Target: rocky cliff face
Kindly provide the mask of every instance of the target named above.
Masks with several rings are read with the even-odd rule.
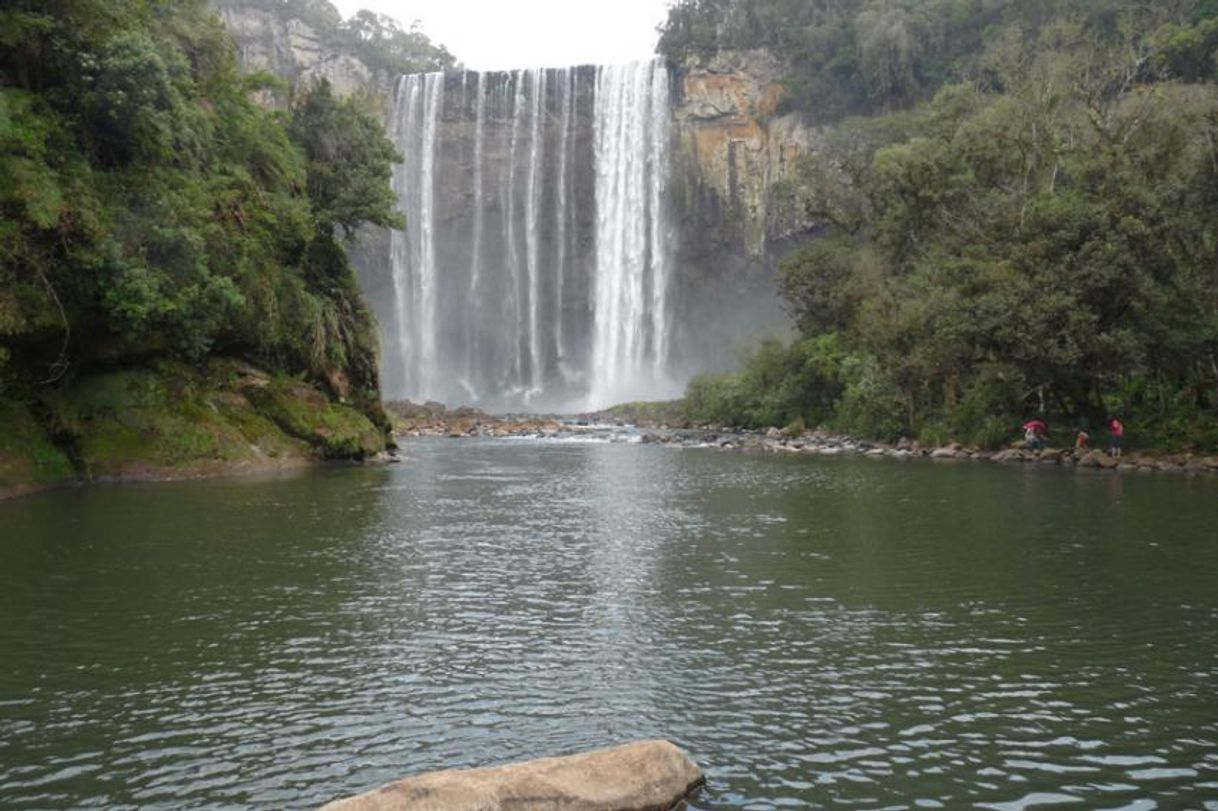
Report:
[[[322,79],[328,80],[338,96],[367,95],[377,102],[378,109],[388,111],[396,77],[374,70],[353,55],[331,45],[314,28],[304,21],[255,7],[221,5],[216,9],[223,23],[236,42],[241,66],[246,71],[266,71],[284,80],[288,86],[287,92],[263,91],[260,100],[268,105],[286,107],[294,91]]]
[[[766,51],[724,52],[707,62],[686,64],[678,70],[679,97],[675,113],[681,204],[694,229],[718,233],[722,242],[733,243],[747,255],[759,259],[766,257],[770,246],[806,232],[814,226],[786,190],[796,174],[799,159],[817,148],[820,135],[794,115],[777,115],[785,91],[780,82],[784,66]]]
[[[710,331],[701,339],[721,357],[724,346],[736,345],[769,328],[781,328],[788,322],[776,290],[778,261],[793,247],[816,230],[818,224],[808,216],[796,192],[799,160],[817,149],[823,133],[805,124],[798,116],[778,114],[784,94],[782,63],[766,51],[722,52],[712,59],[676,67],[673,182],[680,232],[678,260],[686,286],[681,293],[688,320]],[[709,357],[707,366],[723,362],[720,357]]]

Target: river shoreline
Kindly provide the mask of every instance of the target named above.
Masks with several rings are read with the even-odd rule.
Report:
[[[389,404],[396,440],[401,446],[416,438],[572,440],[598,440],[672,448],[832,457],[839,456],[897,459],[926,459],[942,462],[987,462],[1010,465],[1078,468],[1120,473],[1218,474],[1218,456],[1191,454],[1163,454],[1139,452],[1116,459],[1099,450],[1078,451],[1049,448],[1036,452],[1017,447],[992,452],[953,443],[943,446],[923,446],[911,440],[890,444],[816,431],[793,434],[774,428],[764,431],[715,426],[675,426],[659,421],[606,418],[599,414],[573,415],[492,415],[470,408],[447,409],[432,403],[425,406]],[[116,473],[43,482],[30,481],[0,484],[0,502],[54,490],[102,484],[162,483],[219,479],[238,479],[291,474],[334,465],[399,463],[404,461],[393,449],[358,461],[324,458],[306,453],[254,460],[208,460],[183,466],[162,465],[151,462],[131,464]]]
[[[447,409],[437,404],[418,405],[394,403],[387,406],[394,419],[399,444],[419,437],[554,439],[605,438],[614,441],[678,448],[700,448],[755,453],[906,459],[927,459],[943,462],[990,462],[1002,464],[1073,467],[1122,473],[1157,472],[1197,475],[1218,474],[1218,456],[1190,454],[1162,454],[1139,452],[1114,459],[1101,450],[1047,449],[1032,451],[1017,446],[994,452],[953,443],[942,446],[924,446],[910,439],[893,444],[870,441],[819,431],[792,434],[779,429],[751,430],[712,425],[694,426],[673,421],[607,418],[604,413],[568,416],[550,415],[491,415],[472,408]]]

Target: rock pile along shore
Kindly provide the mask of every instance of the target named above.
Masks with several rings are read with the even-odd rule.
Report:
[[[749,452],[841,456],[849,455],[899,459],[926,458],[942,461],[988,461],[1010,464],[1051,465],[1124,472],[1166,472],[1198,474],[1218,473],[1218,457],[1189,454],[1156,455],[1136,453],[1116,459],[1098,450],[1083,451],[1051,449],[1032,451],[1017,447],[992,452],[955,443],[928,448],[906,438],[892,445],[814,431],[793,434],[773,427],[767,431],[742,430],[713,425],[693,426],[684,421],[630,423],[623,420],[608,420],[597,414],[563,417],[548,415],[490,415],[472,408],[449,409],[434,403],[422,405],[395,403],[387,407],[395,419],[397,436],[404,439],[415,437],[514,437],[547,439],[609,434],[613,439],[681,448],[709,448]]]

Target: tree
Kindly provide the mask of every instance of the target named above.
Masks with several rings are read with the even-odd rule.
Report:
[[[338,229],[350,238],[363,223],[384,227],[402,227],[400,216],[395,213],[396,200],[390,186],[393,163],[401,160],[393,146],[384,136],[381,124],[352,100],[339,100],[333,94],[328,82],[323,80],[309,90],[293,109],[290,129],[294,140],[303,149],[307,162],[307,186],[310,203],[319,232],[331,233]]]
[[[306,95],[290,122],[250,100],[250,83],[236,71],[232,43],[204,0],[149,4],[140,0],[16,0],[0,12],[0,389],[41,387],[94,364],[118,366],[169,357],[199,362],[219,353],[243,357],[276,371],[345,383],[335,387],[368,404],[377,399],[374,329],[337,234],[351,234],[364,223],[396,225],[389,180],[394,151],[375,120],[352,103],[336,101],[326,87]]]

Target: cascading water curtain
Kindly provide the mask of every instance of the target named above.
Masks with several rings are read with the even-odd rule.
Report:
[[[596,236],[595,335],[589,403],[592,407],[655,396],[664,385],[669,357],[669,290],[668,229],[664,198],[668,167],[670,105],[668,72],[662,61],[600,67],[597,74],[595,122],[597,231]]]
[[[669,230],[665,209],[670,109],[668,70],[661,61],[620,66],[406,76],[397,87],[392,135],[406,160],[395,169],[395,189],[408,226],[392,235],[393,307],[386,324],[384,382],[389,397],[512,408],[581,408],[655,393],[665,380],[670,351]]]
[[[410,398],[424,395],[434,387],[436,372],[436,303],[438,286],[434,221],[436,147],[439,118],[443,103],[444,77],[442,73],[404,76],[399,82],[395,103],[397,126],[392,133],[400,150],[412,158],[395,167],[394,188],[407,224],[406,229],[391,233],[391,260],[396,319],[393,326],[396,348],[386,369],[386,388],[396,396]]]

